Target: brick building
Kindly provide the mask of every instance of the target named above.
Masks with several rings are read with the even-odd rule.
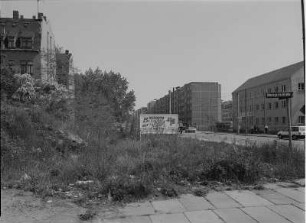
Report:
[[[276,98],[266,98],[266,93],[277,92],[293,92],[293,98],[291,98],[289,106],[290,106],[292,125],[305,125],[305,92],[304,88],[305,83],[304,70],[304,62],[299,62],[255,77],[248,80],[239,87],[232,93],[233,103],[233,125],[235,132],[239,128],[242,132],[251,130],[255,126],[263,131],[266,124],[270,132],[276,132],[287,127],[288,123],[286,99],[280,100]]]
[[[34,77],[40,79],[44,82],[51,82],[56,81],[55,74],[56,76],[55,46],[55,40],[50,23],[42,13],[38,13],[38,17],[33,16],[32,18],[25,18],[21,15],[19,16],[19,11],[13,11],[13,18],[0,18],[0,32],[1,66],[6,66],[18,73],[29,73]]]
[[[63,53],[57,52],[56,55],[56,66],[57,64],[56,72],[56,79],[58,83],[63,85],[73,92],[74,92],[74,75],[73,77],[74,72],[73,67],[73,63],[72,54],[68,52],[70,51],[68,50],[67,50]]]
[[[158,114],[168,114],[170,113],[179,115],[179,121],[188,125],[197,127],[200,130],[214,130],[216,122],[221,121],[221,85],[216,82],[191,82],[181,87],[177,87],[163,97],[155,101],[155,102],[150,109],[150,112]]]

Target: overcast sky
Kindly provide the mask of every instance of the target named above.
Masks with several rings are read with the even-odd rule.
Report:
[[[90,67],[94,68],[99,67],[103,70],[119,72],[128,79],[130,88],[136,92],[136,108],[144,106],[151,100],[164,96],[172,87],[181,86],[191,81],[217,82],[221,83],[222,99],[226,100],[231,99],[231,93],[245,81],[249,78],[303,60],[301,4],[299,0],[285,1],[182,1],[151,1],[145,0],[141,1],[121,0],[112,1],[100,0],[43,0],[39,7],[51,22],[57,44],[72,52],[75,66],[84,71]],[[37,13],[36,0],[25,0],[13,1],[1,0],[1,17],[12,17],[12,10],[17,9],[26,17],[31,17]]]

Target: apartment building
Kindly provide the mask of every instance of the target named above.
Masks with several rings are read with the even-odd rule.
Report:
[[[241,85],[232,93],[233,103],[233,126],[235,131],[241,130],[242,132],[247,131],[247,132],[256,126],[258,128],[263,131],[266,124],[270,132],[276,132],[287,127],[288,125],[287,106],[290,106],[292,125],[305,125],[305,87],[304,62],[299,62],[252,78],[251,78]],[[266,93],[270,93],[272,92],[293,92],[293,96],[290,100],[290,104],[288,105],[285,99],[280,100],[277,98],[266,98]]]
[[[22,15],[19,15],[19,11],[13,10],[13,18],[0,18],[0,48],[1,66],[6,66],[17,73],[30,73],[34,78],[40,79],[44,82],[52,82],[56,81],[55,39],[51,27],[50,23],[42,13],[38,13],[38,17],[26,18]]]
[[[56,66],[57,64],[56,71],[56,78],[58,83],[65,86],[70,90],[73,92],[74,90],[74,80],[73,73],[74,73],[73,69],[73,65],[72,54],[68,51],[70,50],[65,50],[65,52],[63,53],[57,52],[56,55]]]
[[[179,121],[188,125],[197,127],[197,129],[202,130],[214,130],[217,122],[221,122],[221,85],[216,82],[191,82],[181,87],[177,87],[172,89],[168,94],[161,98],[156,100],[154,104],[149,104],[151,105],[150,112],[158,114],[179,114]]]

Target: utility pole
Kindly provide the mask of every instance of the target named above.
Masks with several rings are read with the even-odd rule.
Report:
[[[39,12],[39,0],[37,0],[37,16]]]
[[[238,102],[237,109],[237,125],[238,123],[237,128],[237,134],[241,133],[240,132],[240,124],[239,109],[240,109],[239,102],[239,92],[237,92],[237,104]]]
[[[169,90],[169,114],[173,114],[171,112],[171,90]]]
[[[288,121],[289,141],[289,149],[292,150],[292,140],[291,125],[291,113],[290,109],[291,111],[290,106],[291,108],[290,103],[290,98],[286,98],[287,110]]]
[[[301,0],[301,7],[302,23],[302,33],[303,49],[303,60],[305,64],[305,29],[304,25],[305,27],[304,18],[304,0]],[[305,74],[305,66],[303,66],[304,68],[304,76]]]
[[[247,123],[248,125],[247,120],[248,122],[247,117],[247,89],[245,89],[245,136],[247,133]]]

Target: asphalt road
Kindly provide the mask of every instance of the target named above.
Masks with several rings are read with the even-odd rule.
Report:
[[[242,134],[238,135],[233,133],[222,133],[204,132],[198,131],[195,133],[184,133],[183,132],[182,137],[187,137],[196,138],[200,140],[216,142],[223,142],[233,144],[251,146],[256,145],[258,146],[266,144],[273,144],[277,143],[277,145],[282,146],[288,146],[290,140],[286,139],[278,139],[276,135],[246,135]],[[305,141],[304,139],[301,139],[297,140],[292,140],[292,146],[295,148],[301,149],[305,149]]]

